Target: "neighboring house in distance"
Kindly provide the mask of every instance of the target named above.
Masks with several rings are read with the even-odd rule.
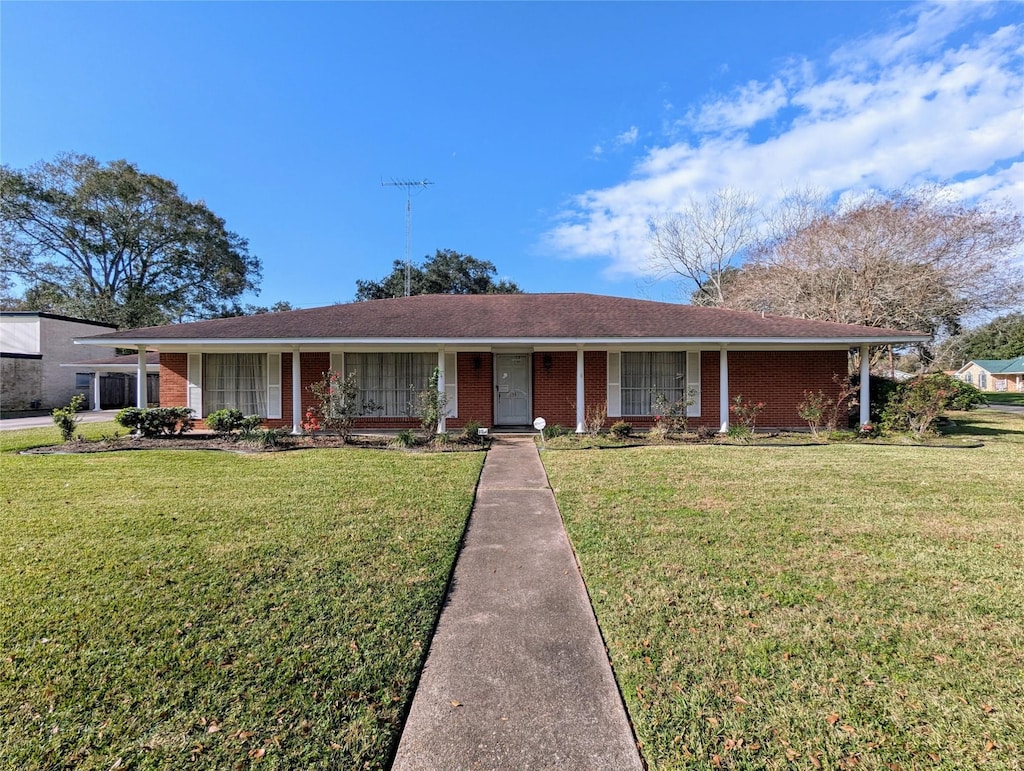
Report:
[[[621,419],[640,427],[653,425],[657,392],[672,400],[691,394],[690,425],[728,429],[730,402],[737,394],[766,404],[759,425],[778,427],[807,426],[796,412],[806,390],[836,393],[835,376],[847,377],[851,347],[861,352],[861,423],[868,422],[868,351],[871,346],[929,341],[929,335],[721,309],[583,294],[512,294],[508,295],[425,295],[120,331],[76,340],[86,346],[131,347],[139,351],[139,375],[146,375],[145,352],[159,352],[161,405],[192,407],[200,417],[227,406],[263,416],[266,426],[289,426],[299,434],[306,410],[315,405],[309,387],[329,369],[357,376],[365,411],[356,429],[417,427],[410,404],[437,367],[440,387],[448,397],[448,413],[441,430],[459,429],[473,420],[487,427],[528,427],[536,417],[582,431],[589,416],[604,411],[607,425]]]
[[[116,329],[114,325],[42,312],[24,312],[2,311],[0,315],[0,411],[48,409],[64,405],[87,384],[89,376],[61,366],[77,359],[101,359],[110,356],[110,352],[97,349],[84,349],[74,345],[74,338]]]
[[[136,355],[127,355],[95,360],[85,360],[62,365],[63,367],[75,370],[78,392],[86,396],[93,410],[108,409],[116,409],[136,405],[137,395],[137,377],[138,363]],[[147,353],[147,405],[154,406],[159,405],[159,353]],[[85,374],[87,377],[76,377]]]
[[[975,385],[980,391],[999,392],[1009,392],[1024,393],[1024,355],[1013,359],[995,360],[972,360],[955,372],[954,376],[963,381]]]

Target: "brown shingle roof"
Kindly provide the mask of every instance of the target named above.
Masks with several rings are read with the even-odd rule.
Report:
[[[506,295],[426,295],[334,305],[316,308],[129,330],[88,338],[97,341],[104,340],[143,343],[232,340],[379,340],[400,339],[412,341],[509,340],[678,339],[720,341],[740,339],[829,340],[890,339],[894,342],[927,338],[921,334],[820,321],[757,314],[748,312],[587,294],[514,294]]]

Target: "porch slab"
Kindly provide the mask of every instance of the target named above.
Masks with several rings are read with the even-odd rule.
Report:
[[[642,769],[639,754],[586,591],[534,443],[531,438],[501,436],[489,452],[453,580],[399,746],[393,768],[405,771],[424,769]]]

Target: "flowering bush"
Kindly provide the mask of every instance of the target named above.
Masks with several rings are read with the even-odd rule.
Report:
[[[753,433],[758,416],[764,411],[766,405],[763,401],[753,402],[745,400],[743,396],[738,394],[733,400],[729,408],[730,412],[734,415],[738,424]]]
[[[309,389],[317,401],[317,406],[307,411],[303,427],[316,425],[313,430],[326,430],[338,432],[343,442],[347,442],[355,418],[361,413],[362,409],[359,399],[359,388],[355,373],[345,376],[337,371],[328,369],[321,380],[310,385]]]
[[[803,399],[797,406],[798,415],[807,422],[813,437],[817,440],[819,429],[829,410],[834,404],[834,400],[826,396],[823,391],[813,392],[805,390],[803,394]]]
[[[316,413],[313,408],[309,408],[306,412],[301,426],[304,432],[312,434],[322,429]]]

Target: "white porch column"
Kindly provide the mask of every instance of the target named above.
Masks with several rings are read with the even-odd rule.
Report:
[[[91,387],[92,385],[92,411],[101,411],[100,398],[101,393],[100,384],[100,379],[101,373],[97,371],[92,374]]]
[[[444,348],[440,347],[438,351],[437,362],[438,376],[437,389],[439,398],[443,397],[446,393],[445,378],[445,355]],[[441,414],[437,429],[440,434],[446,432],[446,424],[447,406]]]
[[[145,346],[138,346],[137,385],[137,391],[136,395],[137,407],[144,409],[148,406],[147,372],[146,353]]]
[[[577,421],[576,432],[581,434],[586,431],[586,427],[584,381],[584,352],[582,348],[577,348],[576,376],[576,419]]]
[[[292,366],[291,370],[292,400],[292,435],[299,435],[303,434],[302,423],[303,416],[301,398],[302,394],[301,377],[301,357],[299,348],[297,346],[292,348]]]
[[[729,398],[728,375],[728,358],[726,346],[722,346],[720,350],[720,422],[721,420],[720,430],[723,434],[729,430]]]
[[[861,426],[870,423],[870,369],[869,346],[863,344],[860,348],[860,391],[859,395],[860,407],[860,416],[859,421]]]

